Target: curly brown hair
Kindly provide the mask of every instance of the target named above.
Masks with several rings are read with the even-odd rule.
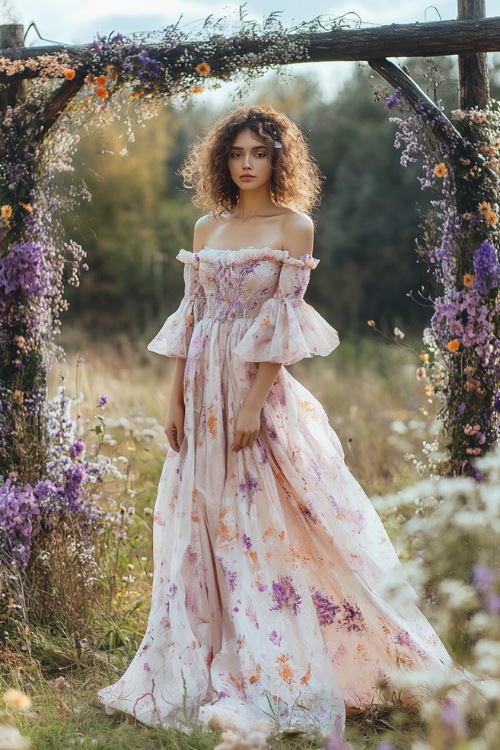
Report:
[[[199,207],[210,210],[215,217],[226,211],[231,212],[238,203],[239,191],[229,174],[228,159],[231,147],[239,133],[248,129],[268,146],[271,156],[272,175],[270,187],[272,200],[277,205],[308,213],[319,203],[323,177],[309,150],[300,128],[285,115],[268,106],[241,106],[219,121],[192,145],[180,170],[185,186],[195,190],[193,201]]]

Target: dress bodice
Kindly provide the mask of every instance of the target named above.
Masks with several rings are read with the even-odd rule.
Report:
[[[338,334],[303,298],[308,285],[311,271],[320,261],[306,253],[295,259],[288,252],[267,247],[261,248],[248,247],[237,250],[224,250],[205,247],[195,253],[181,249],[176,258],[184,264],[185,294],[177,311],[168,318],[161,330],[148,346],[150,350],[161,354],[183,358],[199,356],[211,333],[213,326],[224,328],[224,336],[232,336],[232,355],[249,362],[277,362],[291,364],[305,357],[329,354],[339,343]]]
[[[291,258],[287,252],[270,248],[243,248],[239,250],[219,250],[206,247],[193,255],[199,266],[199,281],[203,288],[206,301],[205,316],[219,320],[233,321],[238,318],[256,318],[263,303],[274,295],[277,290],[282,264]]]

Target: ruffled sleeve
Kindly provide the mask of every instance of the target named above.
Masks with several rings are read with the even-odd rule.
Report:
[[[332,352],[340,343],[337,331],[310,305],[305,302],[303,298],[309,282],[311,270],[317,266],[320,260],[304,253],[299,259],[288,256],[283,262],[275,295],[264,302],[258,316],[233,351],[234,355],[246,362],[270,362],[291,365],[304,358],[317,355],[325,356]]]
[[[194,326],[204,315],[206,301],[203,287],[199,279],[199,260],[196,254],[182,249],[175,258],[184,263],[184,278],[185,288],[184,295],[177,310],[167,318],[162,328],[154,338],[147,346],[147,350],[170,357],[186,358]]]

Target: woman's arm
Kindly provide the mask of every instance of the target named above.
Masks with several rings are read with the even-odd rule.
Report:
[[[178,453],[184,436],[184,416],[185,416],[183,387],[185,366],[185,359],[180,358],[176,358],[174,376],[171,389],[168,412],[166,417],[165,430],[171,448]],[[197,252],[206,244],[206,240],[210,224],[209,215],[200,218],[195,224],[193,240],[193,252]]]
[[[171,390],[168,411],[164,428],[171,448],[178,453],[184,436],[184,419],[185,411],[183,395],[183,384],[185,364],[185,359],[176,358],[175,370]]]
[[[258,366],[257,372],[236,420],[234,441],[231,450],[236,451],[246,447],[251,447],[254,441],[258,436],[260,428],[260,414],[263,405],[282,365],[277,363],[261,362]],[[283,226],[283,245],[291,256],[298,258],[305,253],[312,254],[314,235],[314,228],[313,223],[309,216],[299,213],[287,214]]]

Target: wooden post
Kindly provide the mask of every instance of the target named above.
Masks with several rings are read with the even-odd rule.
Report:
[[[486,53],[468,53],[458,55],[459,67],[460,95],[460,108],[465,110],[475,107],[484,109],[488,103],[490,92]],[[458,0],[458,20],[476,20],[485,18],[485,0]]]
[[[24,25],[12,24],[0,26],[0,49],[11,48],[18,48],[23,47],[24,35]],[[0,111],[5,111],[8,106],[14,106],[24,94],[24,89],[26,84],[24,80],[18,80],[8,83],[5,90],[0,93]]]

